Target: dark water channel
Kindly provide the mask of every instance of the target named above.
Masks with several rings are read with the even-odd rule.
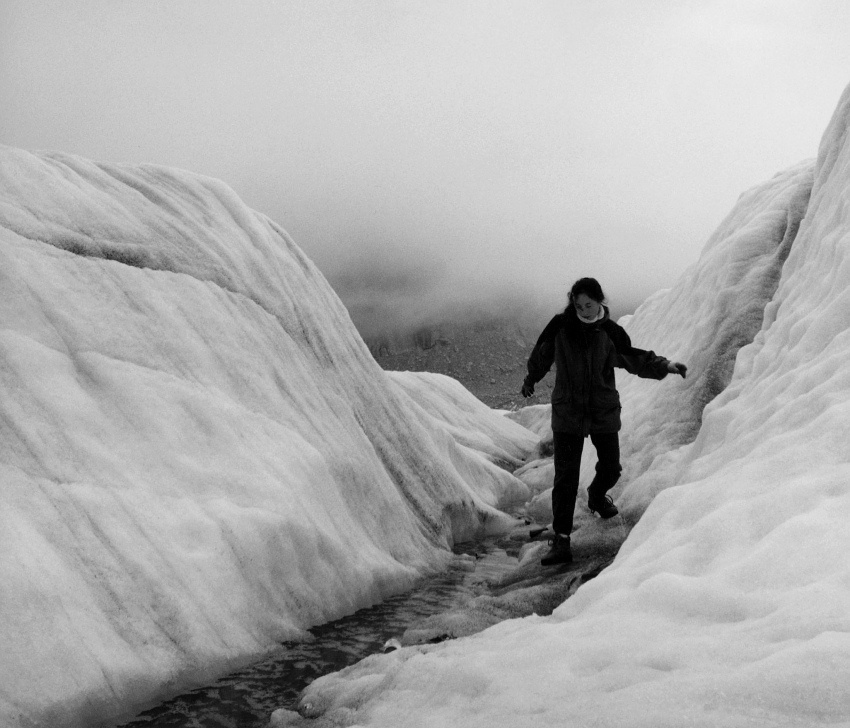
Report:
[[[458,546],[455,550],[458,557],[448,570],[425,580],[413,591],[391,598],[380,604],[310,630],[314,639],[308,642],[284,643],[279,654],[220,679],[213,684],[187,692],[141,714],[122,726],[128,728],[265,728],[273,711],[279,708],[294,710],[301,691],[315,679],[353,664],[371,654],[383,652],[388,640],[401,638],[405,630],[430,616],[457,608],[486,589],[486,583],[516,567],[515,545],[503,539]]]

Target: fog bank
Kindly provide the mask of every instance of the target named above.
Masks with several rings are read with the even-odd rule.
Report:
[[[810,155],[846,81],[850,55],[844,29],[850,26],[850,6],[839,0],[679,3],[673,0],[585,2],[344,2],[340,0],[228,2],[223,0],[32,2],[6,0],[0,14],[0,142],[25,149],[53,149],[107,162],[152,163],[187,169],[226,181],[251,206],[283,225],[342,295],[358,321],[416,320],[425,312],[464,309],[470,301],[490,309],[509,296],[541,303],[548,312],[563,307],[565,290],[578,276],[591,275],[601,279],[615,309],[625,312],[657,289],[669,286],[687,267],[740,192]]]

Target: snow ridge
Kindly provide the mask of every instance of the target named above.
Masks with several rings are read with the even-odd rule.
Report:
[[[731,380],[739,351],[752,342],[760,330],[807,211],[813,183],[813,161],[805,161],[742,194],[732,210],[708,240],[697,262],[682,275],[673,287],[648,299],[624,324],[637,347],[654,349],[671,358],[688,362],[688,378],[660,387],[632,377],[621,377],[623,408],[622,450],[625,467],[622,487],[628,514],[635,522],[659,490],[670,484],[653,475],[655,486],[647,488],[645,480],[636,489],[628,486],[649,469],[655,459],[694,441],[701,430],[704,408],[726,389]]]
[[[31,153],[0,146],[0,528],[0,622],[0,723],[7,725],[93,726],[253,658],[311,627],[397,593],[450,557],[447,545],[511,522],[495,506],[525,496],[527,488],[495,463],[520,461],[536,442],[530,432],[487,410],[467,419],[464,432],[453,431],[427,401],[419,405],[374,362],[340,302],[319,272],[278,226],[243,205],[225,184],[178,170],[98,164],[69,155]],[[461,394],[443,391],[441,408],[466,407]]]

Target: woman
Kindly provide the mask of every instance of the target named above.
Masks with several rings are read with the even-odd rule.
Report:
[[[552,421],[555,471],[552,498],[554,539],[550,550],[540,562],[545,565],[571,562],[570,542],[584,440],[589,435],[597,453],[596,475],[588,488],[588,508],[603,518],[611,518],[619,513],[608,493],[619,479],[621,471],[619,451],[620,399],[615,385],[614,366],[641,377],[661,380],[670,372],[686,377],[687,367],[683,364],[670,361],[651,352],[634,348],[626,331],[610,319],[601,285],[594,278],[582,278],[573,285],[566,310],[552,319],[540,336],[528,360],[528,373],[521,390],[522,396],[529,397],[534,393],[534,385],[544,377],[555,362],[556,376],[552,399]]]

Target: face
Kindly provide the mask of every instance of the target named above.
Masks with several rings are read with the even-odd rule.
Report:
[[[599,313],[601,308],[601,304],[583,293],[579,293],[574,300],[574,305],[579,316],[586,319],[591,319],[596,317]]]

